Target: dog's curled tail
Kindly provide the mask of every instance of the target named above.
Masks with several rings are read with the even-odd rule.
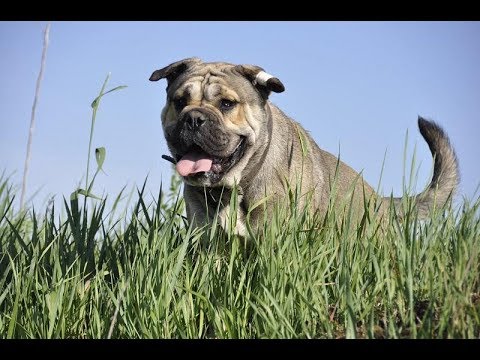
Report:
[[[427,218],[431,208],[436,207],[436,208],[443,207],[448,200],[452,197],[459,183],[459,169],[457,157],[447,135],[439,125],[432,121],[428,121],[419,116],[418,121],[419,130],[429,147],[434,160],[434,169],[432,179],[427,188],[422,192],[414,197],[418,212],[419,218]],[[401,212],[402,206],[402,198],[393,198],[395,208]],[[392,198],[385,198],[383,199],[388,201]]]

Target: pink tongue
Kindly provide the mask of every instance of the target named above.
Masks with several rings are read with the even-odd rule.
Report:
[[[176,164],[176,168],[178,172],[181,176],[188,176],[195,173],[201,172],[205,172],[210,170],[212,165],[212,160],[205,152],[199,152],[193,151],[184,155]]]

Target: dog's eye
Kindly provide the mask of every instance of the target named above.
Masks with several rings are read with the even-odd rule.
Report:
[[[187,102],[186,98],[185,97],[181,97],[173,100],[174,105],[177,111],[180,111],[186,106]]]
[[[220,102],[220,109],[223,110],[229,110],[233,108],[236,104],[236,102],[232,100],[224,99],[223,98]]]

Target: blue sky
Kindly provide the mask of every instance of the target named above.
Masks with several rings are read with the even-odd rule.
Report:
[[[151,82],[147,80],[154,70],[185,57],[197,56],[206,61],[224,61],[259,65],[282,81],[286,88],[284,93],[271,95],[271,100],[305,127],[322,148],[336,154],[340,151],[341,159],[358,171],[362,170],[367,181],[376,188],[380,176],[383,160],[386,155],[381,187],[385,195],[402,193],[403,158],[406,132],[409,140],[407,151],[409,159],[416,147],[416,160],[419,167],[417,189],[421,190],[429,179],[432,167],[431,156],[417,129],[417,115],[436,120],[448,133],[459,157],[462,179],[459,196],[472,197],[480,181],[479,151],[480,120],[480,22],[52,22],[45,71],[37,112],[27,196],[42,188],[33,203],[40,207],[49,196],[55,195],[58,200],[74,191],[85,173],[92,101],[96,96],[107,74],[112,73],[108,88],[126,84],[128,88],[108,95],[100,105],[93,142],[94,147],[105,146],[107,153],[103,173],[97,179],[94,192],[115,197],[123,186],[141,185],[148,174],[148,190],[156,195],[161,181],[168,183],[173,168],[160,155],[168,153],[160,124],[160,113],[165,101],[165,81]],[[0,147],[0,170],[12,175],[13,182],[20,188],[33,98],[41,57],[44,22],[0,22]]]

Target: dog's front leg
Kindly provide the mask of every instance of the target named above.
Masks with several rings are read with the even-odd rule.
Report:
[[[207,188],[195,187],[185,184],[184,192],[184,196],[186,203],[187,219],[196,227],[200,227],[213,223],[215,216],[218,216],[218,223],[226,233],[233,230],[237,235],[246,236],[246,229],[244,221],[245,217],[241,206],[237,205],[235,209],[231,209],[231,198],[232,194],[231,190],[218,188]],[[240,204],[242,200],[242,195],[237,194],[237,204]]]

